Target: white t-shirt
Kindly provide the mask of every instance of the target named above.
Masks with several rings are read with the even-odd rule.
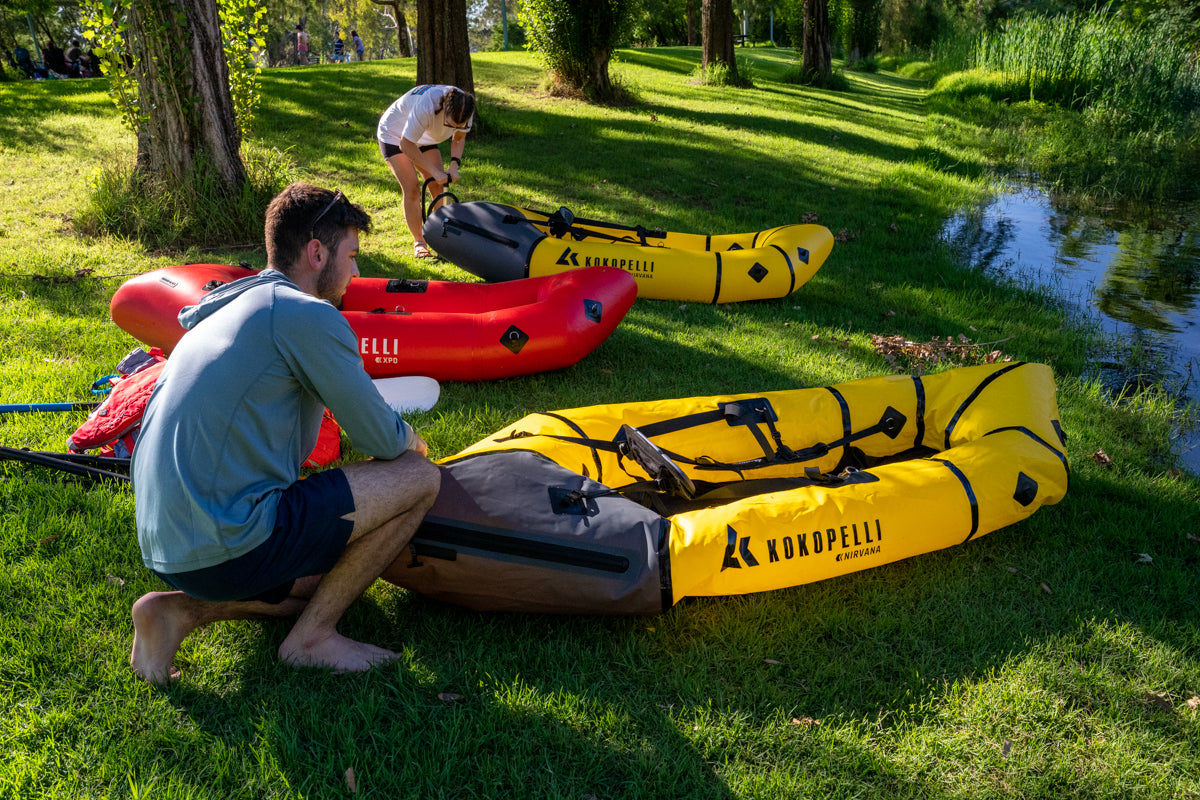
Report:
[[[444,115],[437,111],[443,97],[455,88],[447,85],[420,85],[407,92],[392,104],[383,114],[378,123],[377,138],[384,143],[400,146],[402,139],[407,139],[420,145],[437,144],[447,140],[460,129],[465,133],[470,129],[470,122],[466,128],[454,128],[444,125]]]

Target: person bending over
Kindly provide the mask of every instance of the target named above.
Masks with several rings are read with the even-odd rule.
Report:
[[[430,186],[434,197],[438,196],[449,182],[458,179],[467,134],[470,130],[475,109],[475,98],[452,85],[421,85],[413,88],[393,103],[381,116],[376,130],[381,153],[402,189],[405,222],[414,238],[414,257],[431,259],[433,255],[425,241],[422,232],[421,181],[418,174],[433,181]],[[437,145],[451,137],[450,168],[445,168]]]
[[[137,532],[144,563],[175,591],[150,592],[134,602],[131,663],[138,676],[157,685],[178,676],[172,660],[188,633],[213,621],[299,616],[277,650],[284,663],[360,672],[398,657],[397,653],[339,635],[335,627],[345,610],[403,550],[438,492],[440,476],[421,437],[384,401],[363,368],[353,331],[336,307],[357,270],[359,234],[369,232],[370,216],[339,193],[298,182],[286,188],[268,205],[265,229],[268,269],[220,287],[179,315],[187,331],[169,358],[150,399],[131,463]],[[325,407],[331,410],[357,450],[375,458],[300,478],[299,466],[314,446]]]

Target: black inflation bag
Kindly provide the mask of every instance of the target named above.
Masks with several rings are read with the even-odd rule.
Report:
[[[526,451],[504,451],[473,456],[441,467],[442,481],[439,496],[412,540],[407,568],[390,572],[388,579],[422,594],[478,610],[581,614],[658,614],[672,605],[669,583],[668,545],[670,522],[659,514],[577,473],[567,470],[542,455]]]
[[[510,206],[488,202],[473,201],[444,205],[429,215],[423,226],[423,235],[429,245],[443,258],[489,282],[501,282],[529,277],[529,261],[533,248],[547,235],[527,220],[521,212]]]

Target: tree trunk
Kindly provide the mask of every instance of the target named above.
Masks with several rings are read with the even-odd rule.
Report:
[[[596,52],[592,59],[588,84],[594,92],[594,96],[601,99],[612,98],[613,88],[608,68],[611,57],[611,50],[603,49]]]
[[[406,0],[370,0],[375,4],[389,7],[392,11],[393,18],[397,26],[398,47],[400,56],[406,58],[412,56],[408,31],[408,26],[403,9]]]
[[[702,49],[701,66],[706,69],[716,63],[722,63],[727,66],[730,83],[736,83],[737,77],[733,38],[734,29],[732,0],[702,0]]]
[[[467,29],[466,0],[417,0],[417,62],[416,81],[418,85],[429,84],[453,85],[469,93],[474,93],[472,69]]]
[[[240,154],[240,137],[228,84],[228,75],[215,0],[141,0],[131,5],[130,19],[131,47],[137,56],[137,75],[140,107],[146,118],[139,130],[136,171],[144,177],[178,185],[189,179],[201,158],[212,168],[227,192],[238,190],[247,178]]]
[[[828,0],[804,0],[803,39],[801,74],[804,79],[822,81],[831,77],[832,67],[831,32],[828,11]]]
[[[409,26],[401,4],[397,4],[396,20],[398,29],[398,40],[399,52],[401,57],[408,58],[413,56],[412,44]]]
[[[688,46],[695,46],[697,42],[696,9],[695,4],[697,0],[685,0],[687,35],[687,42]]]

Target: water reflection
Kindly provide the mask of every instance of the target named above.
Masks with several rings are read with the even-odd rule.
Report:
[[[1098,317],[1118,335],[1125,338],[1138,356],[1138,366],[1097,363],[1102,375],[1119,384],[1153,381],[1184,398],[1200,402],[1200,225],[1200,207],[1189,207],[1151,218],[1139,218],[1134,213],[1110,211],[1079,211],[1059,202],[1038,189],[1025,188],[1005,194],[949,221],[942,235],[963,257],[976,267],[1009,276],[1019,275],[1054,289],[1084,312]],[[1191,470],[1200,474],[1200,434],[1182,443],[1185,461]]]

